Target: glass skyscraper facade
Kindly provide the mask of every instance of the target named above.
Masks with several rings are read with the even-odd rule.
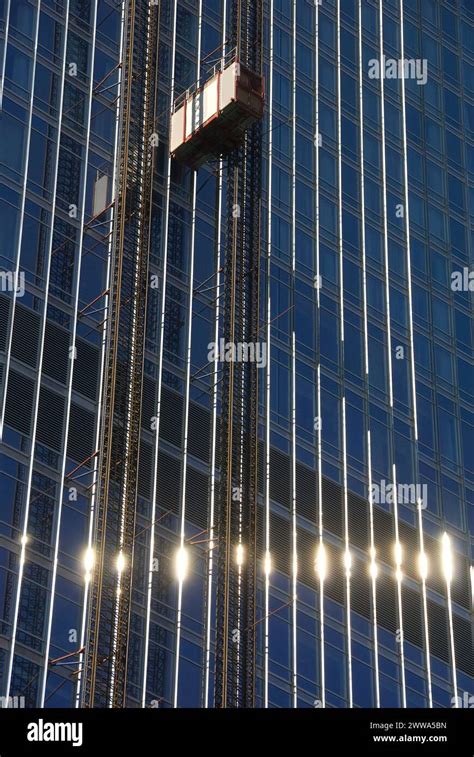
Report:
[[[474,131],[474,6],[470,0],[265,0],[263,48],[266,108],[262,131],[261,329],[266,358],[259,369],[259,437],[257,703],[259,707],[462,707],[474,692],[473,625],[474,508],[472,298]],[[94,545],[93,532],[113,217],[122,27],[121,5],[108,0],[0,0],[1,47],[0,344],[0,696],[25,697],[27,706],[74,706],[78,703]],[[157,155],[153,191],[152,233],[128,671],[129,707],[213,707],[216,572],[215,503],[219,479],[220,363],[210,348],[222,335],[222,264],[226,226],[226,161],[214,161],[193,172],[169,158],[169,116],[173,99],[206,76],[229,50],[230,2],[219,0],[159,1]],[[187,571],[177,578],[176,551],[185,543]]]

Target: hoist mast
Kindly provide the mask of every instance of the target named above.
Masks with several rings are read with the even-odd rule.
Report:
[[[101,435],[95,528],[96,563],[90,585],[88,628],[84,661],[82,704],[87,707],[125,707],[133,560],[145,335],[145,318],[147,301],[151,203],[154,162],[154,121],[156,112],[158,5],[144,0],[125,0],[121,76],[117,181],[115,190],[110,293],[107,326],[107,347],[101,422]]]
[[[221,465],[217,509],[218,566],[217,574],[215,707],[251,707],[255,706],[256,630],[256,580],[258,396],[258,367],[256,362],[233,362],[223,363],[220,440]],[[257,120],[245,133],[242,144],[231,153],[227,160],[227,232],[225,250],[223,292],[223,334],[225,342],[257,345],[259,338],[259,304],[261,205],[261,121]],[[262,0],[236,0],[232,3],[231,44],[237,51],[237,59],[249,70],[262,78]]]

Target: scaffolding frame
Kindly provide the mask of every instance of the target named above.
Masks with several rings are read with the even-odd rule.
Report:
[[[109,315],[107,325],[107,349],[102,406],[98,493],[95,522],[96,565],[91,582],[82,705],[88,707],[125,707],[130,621],[138,470],[140,445],[140,424],[142,400],[152,192],[155,151],[154,134],[157,92],[157,59],[158,9],[157,4],[128,0],[124,4],[124,30],[120,110],[120,133],[113,233]]]

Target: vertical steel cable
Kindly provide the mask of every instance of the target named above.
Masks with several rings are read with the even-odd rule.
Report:
[[[184,550],[185,536],[186,495],[188,448],[189,416],[192,343],[194,269],[195,251],[196,223],[197,179],[197,170],[194,169],[192,179],[192,216],[189,285],[188,316],[188,325],[186,357],[183,443],[182,455],[183,459],[183,472],[181,488],[180,521],[180,550]],[[178,580],[178,594],[177,611],[175,667],[173,701],[174,708],[178,706],[180,651],[182,615],[183,579],[181,575]],[[201,47],[202,35],[202,0],[199,0],[198,11],[197,68],[197,76],[196,89],[200,86]]]
[[[392,481],[395,494],[393,500],[393,516],[395,532],[395,555],[398,563],[396,569],[397,597],[398,615],[401,635],[400,642],[400,661],[402,681],[402,705],[406,707],[405,659],[404,652],[402,585],[402,577],[400,565],[401,549],[399,538],[398,502],[397,487],[397,475],[394,457],[394,445],[395,441],[394,428],[394,406],[393,383],[391,321],[389,256],[388,251],[387,187],[386,168],[385,117],[385,108],[384,97],[385,93],[384,78],[383,7],[383,0],[379,0],[379,33],[380,77],[380,101],[382,170],[383,220],[383,238],[385,273],[385,287],[387,334],[387,352],[389,391],[389,415],[390,455],[392,462]]]
[[[322,430],[321,383],[321,298],[320,294],[321,286],[320,236],[320,198],[319,185],[320,163],[319,156],[321,136],[320,132],[319,109],[319,3],[315,3],[315,93],[316,113],[315,136],[314,141],[315,153],[316,241],[316,278],[315,282],[317,307],[316,314],[316,329],[317,349],[316,353],[317,365],[317,414],[316,423],[317,486],[318,520],[317,525],[319,546],[315,558],[315,569],[319,576],[319,607],[320,647],[320,696],[321,706],[325,707],[326,702],[325,685],[324,617],[324,574],[321,563],[324,553],[323,524],[322,479]],[[318,569],[318,555],[320,570]]]
[[[368,487],[368,491],[372,492],[372,478],[370,420],[369,346],[367,303],[367,270],[365,220],[365,185],[364,142],[363,79],[363,40],[362,17],[362,0],[358,0],[358,53],[359,75],[359,125],[361,180],[360,184],[361,200],[361,235],[362,257],[363,298],[364,342],[364,381],[366,396],[365,418],[366,428]],[[376,706],[380,708],[380,690],[377,617],[377,594],[376,589],[377,575],[376,556],[374,536],[374,514],[372,498],[369,496],[370,562],[371,597],[374,646],[375,680]]]
[[[211,635],[213,594],[215,522],[216,476],[217,426],[217,417],[219,370],[218,350],[216,350],[213,368],[212,402],[211,439],[210,489],[209,534],[209,548],[207,582],[207,594],[205,660],[204,708],[209,708],[210,687]],[[217,216],[216,233],[216,296],[214,328],[214,344],[218,345],[221,310],[220,306],[221,288],[222,241],[223,180],[224,161],[221,157],[219,162],[216,212]],[[224,67],[226,52],[227,0],[222,0],[222,44],[221,71]]]
[[[270,0],[269,59],[268,116],[268,150],[267,209],[267,249],[266,284],[267,288],[266,297],[266,336],[267,354],[265,400],[265,472],[264,495],[264,579],[265,583],[264,600],[264,688],[263,698],[264,707],[268,709],[269,665],[269,619],[270,605],[269,600],[271,563],[270,546],[270,471],[271,391],[271,263],[272,241],[272,191],[273,139],[273,76],[274,54],[274,0]]]
[[[296,254],[296,81],[297,73],[296,68],[297,44],[296,19],[297,7],[296,0],[293,0],[292,5],[292,146],[291,162],[292,166],[292,195],[291,199],[292,213],[291,248],[291,279],[290,302],[291,356],[291,399],[290,403],[291,427],[291,536],[292,548],[291,583],[292,643],[292,666],[291,683],[293,708],[297,708],[297,578],[298,564],[297,541],[296,502],[296,347],[295,322]]]
[[[417,484],[419,479],[418,462],[419,457],[418,446],[418,429],[415,356],[414,349],[413,303],[412,290],[411,267],[410,217],[409,208],[408,159],[405,81],[402,75],[401,82],[403,158],[404,192],[405,230],[406,243],[409,319],[410,362],[412,406],[415,450]],[[433,707],[431,667],[427,599],[426,576],[424,568],[421,572],[422,596],[424,631],[425,662],[427,675],[429,708]],[[423,504],[420,499],[417,503],[417,515],[420,556],[421,560],[425,560],[422,506]],[[405,60],[404,27],[404,0],[400,0],[400,59]]]
[[[341,122],[342,113],[341,104],[341,9],[340,0],[338,0],[337,5],[337,125],[338,161],[338,234],[339,256],[340,318],[340,349],[339,353],[340,365],[340,374],[342,378],[342,440],[343,474],[344,535],[345,551],[344,559],[345,563],[345,590],[346,612],[347,646],[347,663],[349,702],[349,706],[353,707],[352,664],[351,621],[350,579],[350,543],[348,509],[347,470],[346,410],[345,400],[344,347],[344,263],[342,217],[343,208],[342,189],[342,145]]]
[[[152,502],[147,590],[146,601],[145,634],[143,665],[143,679],[142,706],[145,707],[146,697],[146,689],[149,655],[152,592],[153,588],[154,560],[156,533],[157,494],[158,484],[158,462],[161,414],[161,403],[163,368],[164,341],[166,317],[166,302],[168,263],[169,222],[171,183],[171,156],[168,152],[166,173],[164,214],[163,221],[162,265],[159,349],[156,404],[156,413],[155,438],[153,452],[153,476],[151,502]],[[178,0],[174,0],[171,27],[171,63],[169,113],[172,112],[175,96],[176,48],[177,13]]]

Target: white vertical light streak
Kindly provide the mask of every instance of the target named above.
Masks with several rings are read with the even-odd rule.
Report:
[[[337,6],[337,121],[338,169],[338,228],[340,291],[340,359],[341,363],[340,370],[342,381],[342,431],[343,475],[344,527],[345,551],[349,552],[348,509],[347,484],[347,454],[346,421],[345,389],[344,380],[344,276],[343,265],[344,261],[343,244],[342,209],[342,145],[341,122],[341,13],[340,0],[338,0]],[[351,634],[350,574],[346,571],[345,582],[346,608],[347,642],[347,659],[349,707],[353,706],[352,665]]]
[[[416,373],[414,347],[413,309],[412,302],[410,224],[409,206],[407,141],[405,80],[402,75],[401,82],[403,156],[404,188],[405,231],[406,239],[409,318],[410,358],[412,403],[414,435],[415,439],[415,453],[418,462],[418,434],[416,388]],[[427,675],[429,707],[433,708],[430,650],[426,580],[422,575],[422,593],[424,628],[425,658]],[[417,509],[420,553],[424,555],[424,541],[422,507],[419,500]],[[400,0],[400,57],[404,60],[404,0]]]
[[[34,96],[36,76],[36,67],[38,50],[39,26],[41,7],[41,0],[38,1],[35,23],[35,32],[32,62],[31,88],[28,111],[28,120],[26,136],[26,145],[23,180],[21,192],[18,239],[16,254],[14,286],[12,305],[3,374],[3,385],[0,391],[0,442],[2,441],[10,368],[14,321],[15,317],[21,254],[23,235],[23,229],[30,154]],[[10,9],[10,0],[7,7],[6,27],[0,88],[0,112],[3,106],[3,98],[5,82],[5,69],[8,40]],[[58,143],[60,137],[58,133]]]
[[[296,381],[295,354],[296,350],[295,337],[295,332],[293,329],[292,334],[292,438],[292,474],[291,478],[292,486],[292,490],[291,494],[292,502],[291,514],[292,518],[292,627],[293,631],[292,638],[293,663],[292,678],[293,708],[297,708],[297,579],[298,565],[297,542],[296,505],[296,393],[295,389]]]
[[[324,547],[323,540],[323,514],[322,491],[322,449],[321,426],[321,389],[320,364],[318,364],[317,378],[318,390],[318,417],[319,421],[318,428],[318,491],[319,509],[318,518],[319,548],[321,551]],[[320,664],[321,668],[321,701],[322,707],[325,707],[326,700],[325,693],[325,653],[324,644],[325,640],[324,623],[324,577],[320,577],[319,605],[320,617],[320,652],[321,660]]]
[[[215,510],[216,468],[217,409],[218,393],[218,355],[216,350],[213,369],[212,404],[211,437],[210,493],[209,530],[209,547],[207,581],[206,635],[205,648],[205,662],[204,707],[209,708],[209,690],[211,645],[213,560],[215,527],[214,525]],[[222,197],[223,181],[222,177],[223,163],[220,159],[218,181],[217,228],[217,256],[216,279],[216,297],[214,343],[218,344],[219,334],[220,310],[219,303],[221,283],[219,270],[221,261],[222,209]]]
[[[210,480],[209,545],[207,584],[206,631],[205,652],[204,697],[204,707],[209,708],[210,669],[211,647],[212,601],[214,534],[216,475],[217,414],[219,371],[219,364],[218,355],[216,350],[213,368],[211,448]],[[216,289],[216,300],[214,328],[214,344],[218,343],[219,336],[221,279],[220,274],[222,243],[222,210],[223,188],[223,160],[220,158],[218,173],[217,235]],[[226,48],[226,25],[227,15],[226,0],[222,0],[222,48],[221,67],[224,67]]]
[[[113,703],[113,695],[116,672],[116,655],[118,636],[119,610],[119,605],[122,588],[122,574],[126,563],[124,554],[122,550],[123,538],[123,518],[120,524],[121,528],[120,535],[120,550],[117,557],[116,568],[116,574],[115,605],[114,609],[112,633],[111,671],[108,695],[108,707],[112,709]]]
[[[270,437],[271,415],[271,262],[272,240],[272,187],[273,137],[273,74],[274,52],[274,0],[270,0],[269,59],[268,127],[268,175],[267,190],[268,194],[267,229],[267,295],[266,312],[267,328],[266,341],[267,345],[265,423],[265,511],[264,515],[265,565],[264,622],[264,708],[268,708],[269,667],[269,619],[270,605],[269,601],[270,583]]]
[[[389,393],[389,413],[392,465],[392,479],[395,495],[393,499],[393,513],[396,543],[399,544],[398,510],[397,483],[396,465],[393,460],[394,450],[394,407],[392,353],[391,322],[390,291],[390,282],[388,240],[387,197],[386,158],[385,124],[384,89],[384,76],[380,75],[381,131],[382,177],[383,225],[385,280],[386,313],[387,325],[387,350]],[[400,660],[402,684],[402,706],[406,707],[405,661],[404,654],[403,609],[401,583],[401,572],[396,570],[398,615],[400,624]],[[383,30],[383,0],[379,0],[379,48],[381,71],[383,70],[384,53]]]
[[[321,365],[320,342],[320,326],[321,322],[320,305],[320,257],[319,218],[320,214],[319,203],[319,158],[320,142],[319,119],[319,4],[315,3],[315,93],[316,113],[315,136],[315,159],[316,239],[316,289],[317,311],[317,453],[318,487],[318,523],[319,549],[323,550],[323,515],[322,492],[322,426],[321,403]],[[320,577],[319,603],[320,625],[320,693],[322,707],[325,707],[325,663],[324,640],[324,577]]]
[[[349,707],[353,707],[353,692],[352,669],[352,644],[351,635],[352,631],[351,624],[351,604],[350,581],[351,577],[350,570],[346,570],[345,574],[346,604],[347,612],[346,616],[347,626],[347,657],[348,673],[349,695]],[[342,397],[342,422],[343,444],[343,461],[344,459],[343,472],[344,516],[345,530],[345,550],[346,556],[350,551],[348,511],[347,482],[347,449],[346,426],[346,405],[345,396]]]
[[[241,693],[240,691],[239,682],[241,667],[241,640],[242,618],[242,565],[238,562],[237,569],[237,609],[235,653],[236,670],[235,691],[235,699],[236,707],[239,707]],[[242,370],[240,382],[241,405],[240,416],[239,481],[243,482],[244,442],[244,432],[245,390],[245,376]],[[242,550],[243,514],[243,509],[242,496],[239,496],[238,503],[238,538],[237,551]],[[244,305],[244,327],[246,313]]]
[[[74,355],[76,348],[76,334],[79,306],[79,298],[83,240],[84,234],[85,213],[91,126],[92,104],[94,81],[94,72],[98,2],[95,0],[93,7],[93,18],[91,32],[90,77],[89,84],[86,135],[83,168],[83,179],[81,205],[80,228],[78,244],[77,263],[75,273],[75,286],[72,325],[72,343],[71,348]],[[66,412],[64,431],[64,447],[61,465],[61,483],[59,489],[59,502],[56,517],[55,541],[49,607],[45,645],[45,661],[41,686],[40,708],[44,706],[48,669],[48,662],[51,637],[54,606],[54,597],[56,584],[61,522],[67,453],[67,443],[69,428],[74,368],[74,360],[70,360],[67,391]]]
[[[358,51],[359,73],[359,126],[361,177],[360,189],[361,193],[361,238],[362,260],[363,300],[364,339],[364,362],[365,372],[364,379],[366,395],[366,429],[367,451],[368,492],[372,491],[371,443],[370,428],[369,393],[370,389],[369,380],[368,318],[367,311],[367,270],[365,224],[365,177],[364,154],[364,124],[363,85],[362,0],[358,0]],[[374,638],[374,656],[376,707],[380,708],[380,686],[377,617],[377,606],[375,556],[373,505],[372,499],[370,495],[368,499],[369,505],[370,550],[372,557],[372,564],[370,572],[371,580],[372,620],[372,626]]]
[[[188,449],[189,414],[191,367],[193,314],[193,292],[194,272],[196,217],[197,183],[197,170],[193,170],[192,183],[192,216],[189,285],[188,318],[188,325],[186,363],[183,448],[183,472],[181,496],[180,549],[184,550],[187,471]],[[179,672],[180,662],[180,650],[182,619],[182,607],[183,579],[179,578],[178,592],[176,638],[175,673],[174,682],[173,707],[178,707]],[[201,47],[202,35],[202,0],[199,0],[198,15],[197,62],[197,87],[199,87],[200,80]]]
[[[447,599],[449,632],[450,644],[450,651],[454,699],[455,707],[458,707],[457,672],[456,663],[452,602],[451,593],[451,586],[453,574],[453,557],[450,539],[446,531],[442,538],[442,556],[443,572],[446,584]]]
[[[291,497],[292,544],[292,695],[293,707],[297,708],[297,539],[296,516],[296,399],[295,332],[294,328],[295,318],[294,308],[295,304],[296,247],[296,58],[297,46],[296,23],[296,0],[293,0],[293,41],[292,64],[292,243],[292,267],[291,300],[293,307],[291,317],[292,330],[291,359],[292,393],[291,402],[291,442],[292,448],[291,461],[292,465],[291,484],[292,488]]]
[[[54,177],[52,195],[51,224],[48,242],[46,271],[45,278],[45,296],[42,314],[42,322],[39,343],[39,354],[34,402],[33,419],[31,438],[31,457],[28,470],[25,498],[25,511],[23,520],[20,559],[17,586],[13,616],[11,643],[7,668],[6,685],[7,704],[10,692],[18,619],[26,550],[29,512],[34,462],[34,458],[42,369],[47,311],[49,295],[49,286],[56,205],[56,198],[61,129],[62,125],[67,45],[69,21],[69,0],[67,0],[64,21],[64,43],[62,57],[60,94],[57,144],[54,165]],[[36,36],[36,45],[37,47],[38,27],[39,16],[37,17]]]
[[[162,288],[160,322],[159,353],[157,388],[157,400],[155,440],[153,458],[154,470],[152,488],[152,501],[148,574],[146,608],[143,671],[142,708],[146,703],[146,685],[149,654],[149,649],[151,614],[151,599],[153,584],[153,578],[157,489],[158,458],[161,411],[161,391],[162,385],[166,300],[169,221],[170,193],[171,189],[171,155],[168,153],[166,177],[166,188],[164,214],[162,252],[163,256],[162,269]],[[175,91],[176,37],[177,13],[177,6],[178,0],[174,0],[173,6],[171,60],[170,115],[173,107]]]

